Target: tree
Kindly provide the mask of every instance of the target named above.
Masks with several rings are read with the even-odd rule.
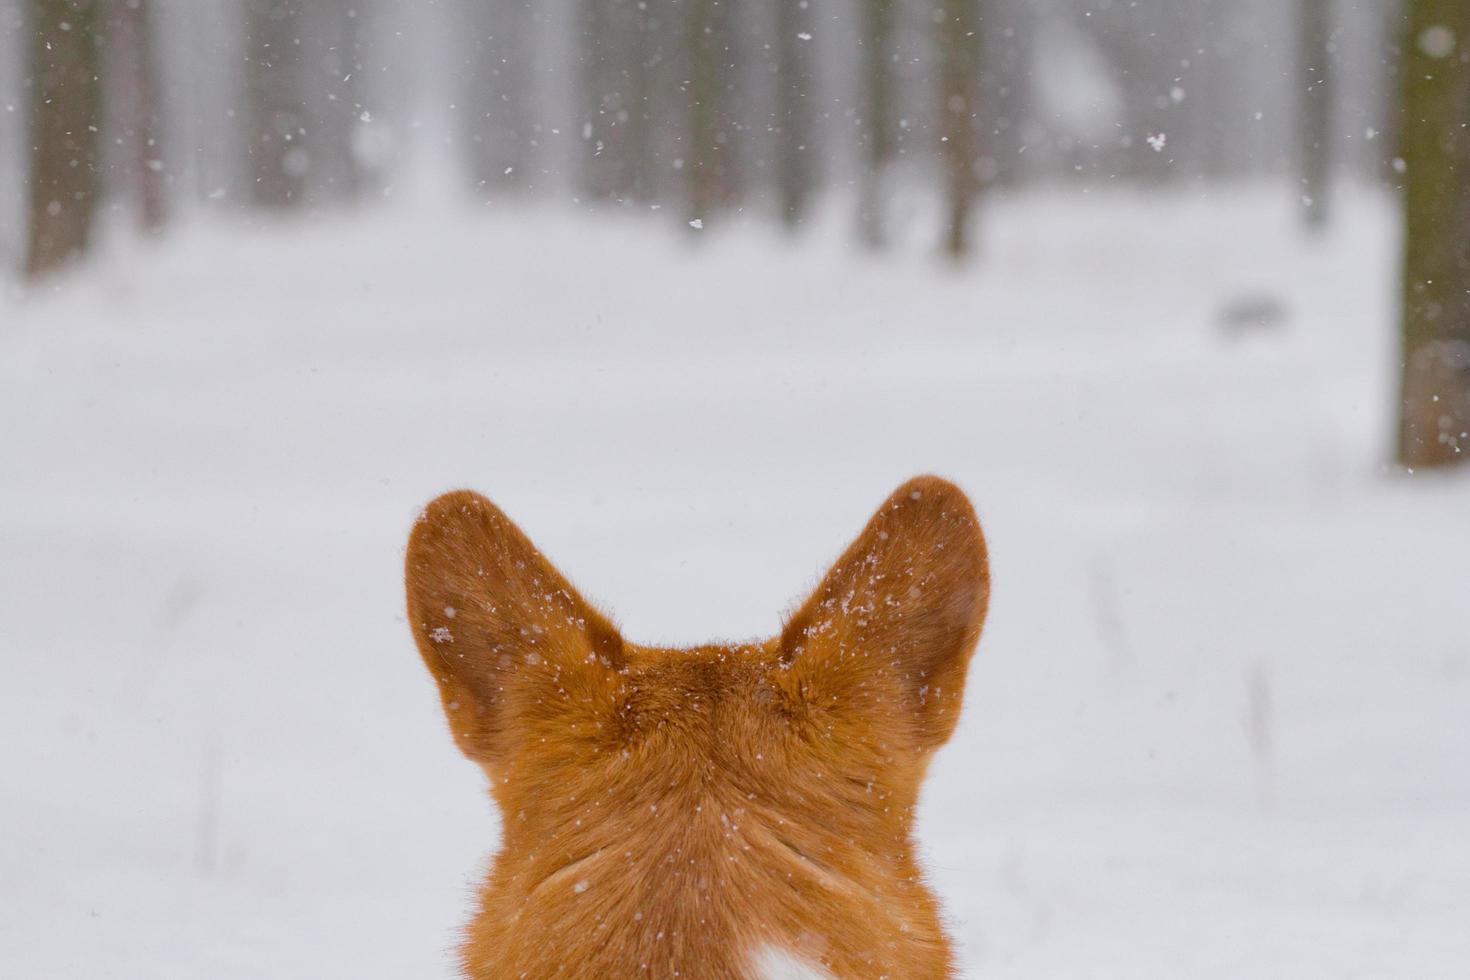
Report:
[[[1407,0],[1388,0],[1376,13],[1378,22],[1375,26],[1380,33],[1379,52],[1379,71],[1375,74],[1376,90],[1374,100],[1377,109],[1378,123],[1375,144],[1378,148],[1378,164],[1376,176],[1386,183],[1394,184],[1399,181],[1397,168],[1402,140],[1400,131],[1404,83],[1402,76],[1403,53],[1401,43],[1406,14],[1403,8]]]
[[[942,141],[940,145],[947,199],[944,250],[952,259],[962,258],[970,248],[970,222],[973,200],[978,185],[976,169],[979,162],[978,116],[980,105],[979,54],[981,49],[979,0],[941,0],[933,16],[937,30],[939,115]]]
[[[741,0],[688,0],[684,22],[688,118],[683,166],[689,183],[688,215],[691,224],[699,228],[713,212],[739,200],[744,188],[739,156],[745,107],[739,69],[742,63],[741,20],[736,8]]]
[[[281,208],[299,205],[303,197],[304,181],[311,163],[305,143],[304,71],[299,46],[302,19],[297,4],[291,0],[245,0],[246,52],[247,154],[251,167],[251,198],[258,205]]]
[[[158,232],[167,219],[167,191],[162,126],[162,103],[155,40],[155,27],[149,0],[110,0],[111,15],[108,19],[109,49],[115,65],[111,77],[119,83],[122,125],[121,141],[129,153],[125,168],[130,194],[136,196],[138,220],[145,231]]]
[[[1333,98],[1332,69],[1332,35],[1331,0],[1298,0],[1298,60],[1300,159],[1301,199],[1304,219],[1309,230],[1321,231],[1328,222],[1332,157]]]
[[[363,107],[361,100],[361,48],[364,23],[371,8],[371,0],[316,0],[302,5],[298,20],[297,48],[301,53],[301,112],[306,132],[298,143],[309,164],[305,182],[310,198],[350,203],[360,195],[365,180],[354,144]]]
[[[1131,0],[1127,3],[1073,5],[1074,16],[1107,61],[1123,95],[1124,132],[1122,170],[1148,182],[1165,183],[1178,177],[1176,162],[1189,142],[1186,124],[1190,114],[1180,99],[1188,95],[1180,84],[1182,65],[1197,48],[1187,31],[1188,23],[1177,0]]]
[[[1034,115],[1036,73],[1043,70],[1037,63],[1036,45],[1017,41],[1037,37],[1042,19],[1055,14],[1047,8],[1038,9],[1032,0],[984,0],[983,10],[990,23],[1005,25],[1005,30],[982,31],[980,53],[986,83],[981,108],[981,132],[986,135],[981,163],[986,183],[994,185],[1018,185],[1029,175],[1025,121]]]
[[[643,201],[654,200],[658,183],[656,177],[657,168],[656,135],[654,121],[655,78],[661,65],[664,30],[661,23],[661,11],[667,12],[667,5],[659,0],[636,0],[627,10],[629,40],[627,93],[626,142],[630,173],[628,182],[630,196]]]
[[[528,0],[488,3],[483,0],[462,0],[459,11],[467,68],[459,98],[467,168],[477,187],[484,191],[525,186],[531,164],[530,75],[533,53],[531,48],[532,8]]]
[[[813,76],[810,51],[812,38],[810,0],[776,0],[776,34],[775,45],[777,94],[776,99],[777,182],[782,220],[789,229],[799,225],[806,213],[814,179],[815,167],[810,147],[813,134],[812,101]]]
[[[1470,5],[1461,0],[1410,0],[1403,44],[1401,154],[1405,169],[1404,194],[1406,224],[1403,293],[1401,404],[1397,456],[1404,466],[1425,467],[1466,462],[1470,451],[1470,134],[1465,130],[1470,111]]]
[[[652,130],[649,116],[653,85],[652,76],[658,61],[658,19],[647,0],[581,0],[582,42],[580,60],[583,94],[583,190],[588,196],[623,201],[651,196],[653,161]],[[700,15],[692,4],[687,15],[691,20]]]
[[[692,226],[700,228],[720,202],[724,190],[723,165],[718,144],[723,75],[723,57],[718,0],[687,0],[685,15],[685,47],[688,111],[685,157],[681,158],[688,182],[687,218]]]
[[[97,0],[32,0],[29,6],[30,62],[30,187],[26,274],[34,279],[60,267],[88,248],[100,189],[99,134],[101,114],[101,88],[99,80],[99,21]]]
[[[863,98],[862,133],[863,161],[859,207],[859,234],[864,243],[872,248],[884,244],[885,232],[883,217],[885,175],[894,152],[893,123],[893,86],[892,81],[894,0],[862,0],[861,27]]]

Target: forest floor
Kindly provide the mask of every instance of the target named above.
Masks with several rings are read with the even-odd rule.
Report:
[[[795,243],[760,227],[689,232],[630,215],[403,206],[283,228],[199,222],[157,247],[118,249],[46,292],[0,297],[0,962],[12,977],[389,978],[451,976],[456,933],[497,829],[479,774],[455,752],[402,617],[401,548],[420,504],[447,487],[470,485],[492,496],[636,641],[678,643],[766,635],[900,480],[928,470],[957,479],[977,503],[991,542],[995,591],[959,734],[935,761],[922,805],[919,836],[969,976],[1003,978],[1463,977],[1470,958],[1470,476],[1403,475],[1387,466],[1394,381],[1396,226],[1387,200],[1352,195],[1327,240],[1301,238],[1281,190],[1164,197],[1034,194],[988,208],[982,257],[959,272],[909,244],[882,258],[847,249],[841,220]]]

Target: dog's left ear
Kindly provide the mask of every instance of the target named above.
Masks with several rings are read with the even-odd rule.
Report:
[[[481,494],[456,490],[429,503],[412,531],[405,560],[408,619],[423,660],[438,684],[453,736],[466,755],[485,766],[501,764],[523,744],[536,743],[547,725],[558,731],[594,730],[617,682],[617,669],[623,666],[623,641],[613,625],[584,599],[505,514]]]
[[[903,702],[897,707],[913,721],[921,749],[933,749],[947,740],[957,723],[968,661],[979,637],[987,609],[989,586],[987,551],[979,522],[969,501],[955,485],[929,475],[909,481],[892,494],[785,627],[781,638],[782,658],[816,696],[848,703],[847,710],[888,710],[896,706],[885,703],[894,696]]]

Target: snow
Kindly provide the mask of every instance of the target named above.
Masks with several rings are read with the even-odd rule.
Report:
[[[991,620],[972,669],[961,730],[931,768],[919,833],[968,975],[1000,978],[1454,977],[1470,956],[1470,660],[1465,476],[1402,475],[1389,470],[1396,231],[1387,201],[1357,192],[1343,202],[1333,236],[1315,245],[1296,233],[1285,187],[1140,197],[1117,191],[1040,193],[987,206],[981,263],[957,272],[911,244],[886,257],[850,251],[838,217],[795,245],[766,230],[711,223],[696,243],[653,218],[407,203],[290,226],[196,223],[158,247],[112,248],[97,266],[44,292],[0,297],[0,773],[0,961],[13,976],[277,978],[452,976],[452,948],[497,831],[479,775],[456,751],[402,618],[401,549],[421,505],[441,490],[470,485],[493,497],[637,641],[683,643],[768,634],[896,484],[925,470],[957,479],[980,508],[995,571]],[[1279,311],[1253,329],[1230,330],[1221,313],[1246,302]]]
[[[831,980],[831,974],[820,967],[804,961],[785,950],[769,947],[760,948],[753,958],[753,973],[756,980]]]

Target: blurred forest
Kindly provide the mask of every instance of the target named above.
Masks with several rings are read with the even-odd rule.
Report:
[[[854,238],[882,249],[905,212],[933,206],[935,249],[956,260],[974,253],[986,194],[1040,185],[1176,187],[1267,178],[1282,183],[1282,206],[1299,210],[1305,235],[1330,229],[1334,184],[1382,183],[1404,194],[1406,231],[1401,462],[1416,466],[1460,461],[1470,419],[1470,146],[1470,5],[1463,0],[564,0],[456,0],[411,4],[351,0],[0,0],[0,265],[35,280],[87,250],[103,221],[157,235],[182,211],[245,209],[308,213],[389,197],[409,173],[447,175],[488,206],[532,195],[595,207],[656,209],[687,229],[710,229],[732,213],[801,228],[819,208],[847,208]]]

